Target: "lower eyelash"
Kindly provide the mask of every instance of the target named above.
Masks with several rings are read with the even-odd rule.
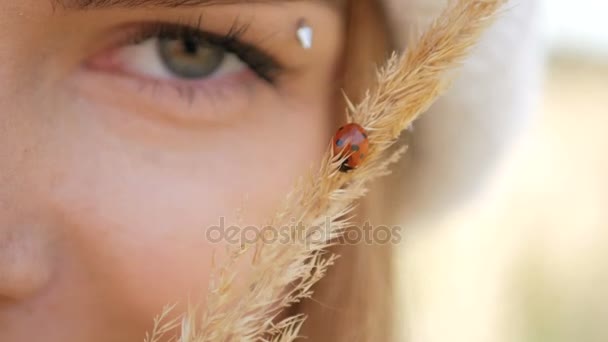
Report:
[[[140,79],[122,74],[118,75],[95,69],[82,69],[86,72],[75,78],[75,91],[113,106],[119,111],[140,113],[142,117],[155,118],[156,120],[167,121],[191,128],[214,123],[223,124],[234,122],[241,116],[246,114],[252,108],[251,101],[261,96],[275,96],[269,85],[259,81],[254,73],[246,72],[218,79],[209,79],[198,82],[169,82],[158,80]]]

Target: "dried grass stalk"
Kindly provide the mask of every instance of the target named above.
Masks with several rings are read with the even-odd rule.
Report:
[[[295,221],[302,224],[291,229],[292,242],[287,244],[281,243],[266,245],[259,243],[254,247],[255,255],[246,291],[242,292],[231,285],[236,274],[233,267],[237,260],[248,253],[250,245],[230,249],[229,262],[218,270],[216,279],[210,284],[205,308],[199,318],[193,309],[183,317],[180,342],[252,341],[268,341],[285,342],[295,340],[305,319],[303,315],[284,318],[280,316],[284,309],[312,295],[312,286],[320,280],[338,256],[326,252],[348,224],[354,201],[365,195],[367,182],[389,173],[388,166],[398,160],[405,148],[390,153],[389,148],[395,144],[400,133],[425,111],[448,86],[447,72],[457,66],[478,40],[481,34],[507,0],[459,0],[453,2],[409,50],[400,56],[394,54],[377,74],[377,83],[357,107],[348,101],[347,119],[361,124],[369,133],[370,149],[364,164],[353,172],[345,173],[339,172],[339,166],[344,159],[333,155],[330,145],[318,171],[301,180],[287,198],[285,206],[269,223],[274,227],[283,227]],[[318,230],[311,227],[322,227],[325,234],[320,238]],[[158,336],[159,332],[154,332],[150,336]],[[157,327],[165,326],[157,322]]]

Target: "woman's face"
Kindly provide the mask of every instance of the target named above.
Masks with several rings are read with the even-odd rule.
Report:
[[[295,180],[318,160],[330,137],[336,86],[336,74],[343,38],[339,9],[321,1],[273,2],[231,1],[173,0],[0,0],[0,341],[140,341],[165,303],[183,303],[205,289],[210,272],[212,250],[222,248],[207,239],[206,230],[224,220],[225,227],[233,223],[261,225],[271,216]],[[313,49],[304,50],[295,35],[301,17],[315,30]]]

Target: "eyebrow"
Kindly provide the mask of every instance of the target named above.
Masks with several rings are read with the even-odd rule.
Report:
[[[65,9],[76,10],[104,9],[111,8],[135,8],[139,7],[158,8],[172,8],[205,6],[225,4],[254,3],[270,3],[274,4],[283,2],[296,2],[303,1],[327,3],[335,2],[335,0],[324,0],[320,1],[316,0],[51,0],[53,4]]]

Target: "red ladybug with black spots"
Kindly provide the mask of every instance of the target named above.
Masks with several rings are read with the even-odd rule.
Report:
[[[344,161],[340,167],[340,171],[347,172],[357,168],[363,161],[368,153],[369,147],[368,137],[366,131],[359,125],[355,123],[350,123],[339,128],[333,139],[333,147],[334,155],[338,155],[343,156],[348,155],[348,158]]]

